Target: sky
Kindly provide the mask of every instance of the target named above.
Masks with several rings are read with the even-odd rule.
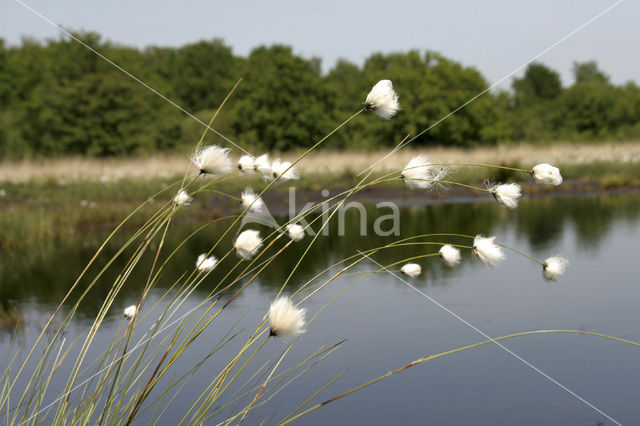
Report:
[[[621,84],[631,80],[640,83],[640,2],[636,0],[493,0],[477,1],[467,0],[431,1],[411,0],[379,1],[369,0],[333,1],[273,0],[269,1],[119,0],[104,1],[76,0],[0,0],[0,37],[10,44],[18,44],[24,35],[40,39],[58,37],[58,30],[18,2],[23,2],[55,23],[71,29],[96,31],[113,42],[140,47],[151,45],[178,46],[203,39],[222,38],[239,55],[246,56],[256,46],[282,43],[292,46],[295,52],[305,57],[320,57],[325,71],[331,68],[340,57],[361,65],[366,57],[375,52],[389,53],[413,49],[437,51],[468,66],[476,66],[492,84],[499,82],[545,50],[558,43],[536,60],[560,72],[564,85],[573,83],[571,69],[574,61],[596,60],[614,83]],[[559,44],[561,39],[613,5],[613,8]],[[497,87],[508,88],[512,82],[509,76]],[[514,76],[523,75],[521,68]]]

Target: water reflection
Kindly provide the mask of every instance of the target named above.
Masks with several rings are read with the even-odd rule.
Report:
[[[372,205],[367,208],[366,236],[360,236],[360,214],[356,209],[347,210],[345,217],[344,237],[338,237],[338,224],[333,220],[328,236],[320,235],[291,280],[292,287],[305,282],[330,265],[363,250],[380,246],[410,236],[428,233],[446,233],[498,235],[512,228],[518,237],[527,241],[533,250],[543,250],[556,244],[569,229],[574,229],[579,249],[596,249],[614,221],[637,222],[640,214],[640,196],[624,194],[618,195],[554,198],[539,198],[522,201],[520,207],[513,211],[501,208],[492,203],[459,203],[405,207],[401,209],[400,236],[378,236],[373,233],[373,223],[382,212]],[[0,312],[19,312],[20,307],[31,302],[42,309],[53,310],[90,259],[104,236],[95,233],[72,236],[61,242],[58,247],[34,248],[27,251],[3,253],[0,265]],[[166,266],[158,287],[166,288],[183,274],[192,270],[197,255],[207,251],[226,229],[230,221],[210,225],[191,238]],[[259,276],[258,285],[267,288],[279,288],[307,247],[311,237],[308,236],[285,251]],[[123,267],[130,251],[115,262],[80,308],[80,317],[92,318],[106,296],[114,276]],[[440,264],[437,258],[417,260],[423,267],[424,274],[417,284],[445,285],[449,281],[439,279],[458,272]],[[137,296],[144,285],[153,258],[149,254],[141,262],[121,292],[123,298]],[[438,247],[397,247],[373,256],[376,260],[386,264],[423,253],[436,252]],[[172,226],[165,245],[167,254],[200,225],[186,222]],[[215,284],[215,277],[224,276],[239,259],[233,255],[220,264],[216,272],[198,291],[206,295]],[[107,246],[101,259],[111,258],[129,236],[121,236]],[[220,259],[232,245],[233,233],[213,252]],[[467,244],[469,240],[441,237],[435,237],[430,240]],[[283,245],[281,241],[272,248],[268,255],[275,253]],[[270,233],[270,229],[256,225],[264,236]],[[105,264],[103,260],[92,269],[95,273]]]
[[[538,266],[511,254],[500,267],[492,269],[471,261],[467,250],[460,266],[451,270],[436,259],[421,259],[424,274],[410,283],[493,337],[527,330],[565,328],[601,332],[640,341],[636,325],[638,292],[635,243],[640,233],[640,196],[611,195],[588,197],[542,198],[524,200],[516,211],[501,209],[493,203],[462,203],[403,207],[400,237],[360,236],[358,211],[350,210],[346,216],[345,237],[336,238],[337,224],[331,226],[330,235],[319,237],[290,283],[298,286],[341,259],[361,251],[417,234],[445,232],[469,234],[492,234],[537,256],[564,254],[572,261],[568,274],[556,285],[543,282]],[[592,424],[602,417],[498,348],[489,346],[416,367],[303,419],[303,424],[398,424],[424,424],[426,417],[432,424]],[[477,333],[388,274],[377,274],[344,292],[317,317],[284,361],[290,367],[322,345],[348,339],[338,352],[278,395],[278,400],[260,410],[247,422],[253,424],[271,416],[278,405],[295,407],[327,383],[327,379],[348,368],[350,372],[320,397],[329,398],[422,356],[441,352],[483,340]],[[541,336],[506,342],[509,348],[627,424],[640,423],[636,407],[640,392],[636,348],[575,336]],[[93,254],[103,235],[90,234],[65,241],[60,247],[5,255],[0,262],[0,299],[5,313],[18,308],[21,319],[34,322],[26,338],[40,327]],[[247,335],[261,319],[273,297],[311,240],[307,237],[284,252],[260,276],[196,342],[175,366],[177,376],[200,361],[234,324]],[[191,238],[168,264],[157,286],[162,290],[150,295],[143,312],[182,274],[193,269],[197,255],[208,250],[229,223],[213,224]],[[194,375],[166,414],[162,424],[176,424],[244,341],[239,339],[213,357]],[[114,307],[116,313],[106,322],[87,359],[96,359],[124,324],[119,310],[137,300],[152,261],[149,255],[131,277]],[[112,277],[124,266],[120,260],[83,303],[77,324],[69,331],[68,339],[83,336],[108,291]],[[179,311],[181,315],[200,305],[204,297],[237,260],[235,254],[215,271]],[[338,280],[305,303],[311,318],[331,297],[349,286],[358,276]],[[438,248],[402,247],[373,256],[383,265]],[[166,244],[167,254],[200,225],[186,221],[171,228]],[[277,359],[287,344],[274,340],[257,356],[255,367]],[[71,366],[64,364],[44,401],[51,401],[64,384]],[[136,342],[155,319],[155,310],[137,329]],[[0,330],[0,352],[8,354],[10,341]],[[123,242],[123,238],[108,246],[103,258],[109,258]],[[370,232],[378,211],[371,205],[366,226]],[[219,258],[232,243],[230,235],[214,253]],[[362,262],[356,270],[365,271],[375,268],[372,262]],[[269,254],[283,246],[279,240]],[[282,419],[284,408],[273,418]]]

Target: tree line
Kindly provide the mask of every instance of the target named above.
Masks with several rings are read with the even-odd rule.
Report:
[[[436,52],[374,53],[360,66],[340,59],[327,74],[322,72],[319,58],[307,59],[295,54],[289,45],[258,46],[246,57],[237,56],[221,39],[202,41],[177,48],[159,47],[133,48],[102,40],[99,34],[88,32],[73,35],[206,123],[239,77],[244,79],[219,116],[214,127],[229,138],[255,151],[307,148],[360,107],[372,85],[382,78],[392,79],[403,110],[390,122],[366,114],[329,140],[327,146],[336,149],[367,149],[394,146],[406,133],[416,135],[488,87],[489,83],[477,69],[463,65]],[[19,45],[9,46],[0,38],[0,157],[81,155],[104,156],[180,150],[193,145],[203,130],[201,125],[85,47],[67,37],[42,41],[23,39]],[[615,86],[595,62],[574,63],[572,86],[563,87],[558,73],[541,63],[531,63],[522,77],[512,80],[512,90],[487,92],[416,139],[413,146],[441,145],[465,147],[514,141],[597,140],[628,140],[640,137],[640,88],[633,82]]]

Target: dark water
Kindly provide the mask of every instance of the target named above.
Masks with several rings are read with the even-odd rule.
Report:
[[[357,252],[412,235],[441,232],[496,235],[500,241],[541,259],[558,254],[569,258],[570,268],[557,284],[544,282],[539,265],[508,251],[506,261],[495,268],[486,268],[464,251],[462,264],[452,270],[435,259],[419,260],[424,274],[408,282],[455,314],[491,337],[524,331],[544,329],[572,329],[592,331],[640,341],[639,278],[640,196],[634,195],[525,199],[516,211],[502,209],[491,203],[449,204],[403,208],[400,237],[359,236],[358,214],[346,215],[346,236],[338,238],[335,226],[328,236],[320,237],[292,279],[288,293],[334,263]],[[610,420],[503,349],[491,344],[420,364],[318,410],[300,420],[305,424],[613,424]],[[321,311],[283,360],[279,372],[296,364],[318,348],[347,339],[336,352],[299,377],[246,419],[249,425],[267,419],[280,420],[339,373],[348,368],[343,377],[313,400],[318,403],[421,357],[468,345],[486,339],[468,325],[390,274],[377,273],[347,289]],[[584,335],[537,335],[503,341],[503,345],[611,417],[624,424],[640,424],[640,350],[636,347]],[[7,354],[13,341],[28,345],[95,250],[101,235],[82,235],[59,246],[1,257],[0,264],[0,302],[5,310],[18,310],[27,328],[20,335],[0,331],[0,353]],[[310,239],[306,238],[275,260],[193,344],[171,371],[179,375],[203,359],[236,322],[240,337],[204,362],[173,401],[162,401],[168,408],[159,424],[175,424],[254,329]],[[168,265],[159,283],[145,303],[141,313],[148,312],[177,277],[190,269],[199,253],[207,251],[225,226],[213,224],[189,240]],[[123,323],[119,313],[139,297],[152,258],[148,258],[125,285],[89,356],[101,354]],[[66,338],[71,340],[85,332],[109,289],[106,278],[89,294]],[[362,276],[339,278],[304,304],[310,319],[334,296]],[[222,264],[177,312],[177,317],[200,305],[219,278],[235,261]],[[265,362],[277,360],[287,344],[271,338],[238,383],[245,381]],[[425,245],[378,253],[372,258],[383,264],[436,250]],[[165,245],[172,250],[198,225],[186,221],[172,228]],[[70,363],[65,362],[43,401],[55,401],[55,390],[64,385]],[[133,337],[139,340],[158,314],[153,314],[142,321]],[[362,262],[352,272],[378,269],[372,262]],[[367,227],[370,235],[377,210],[371,205]],[[155,408],[142,413],[137,423],[148,423]],[[431,241],[467,243],[464,239],[435,238]],[[215,254],[220,258],[231,244],[229,239]],[[227,418],[221,414],[206,421],[213,425]],[[165,389],[172,374],[156,388]],[[108,250],[113,253],[122,241],[116,241]]]

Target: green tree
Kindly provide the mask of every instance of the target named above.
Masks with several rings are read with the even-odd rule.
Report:
[[[595,61],[580,63],[574,63],[573,69],[576,83],[564,92],[560,99],[560,103],[554,121],[556,131],[555,136],[577,139],[637,138],[640,134],[640,91],[636,85],[632,83],[624,86],[615,86],[609,82],[609,77],[600,70]]]
[[[551,133],[551,123],[558,99],[563,91],[559,74],[555,71],[540,63],[532,63],[527,68],[523,77],[519,79],[514,79],[512,84],[513,92],[513,103],[507,110],[507,116],[511,130],[511,134],[514,139],[531,141],[549,138]]]
[[[609,83],[609,77],[599,69],[598,64],[594,61],[588,61],[586,62],[574,62],[572,70],[574,75],[575,81],[576,84],[581,83],[590,83],[594,82],[605,83]]]
[[[362,71],[358,66],[344,59],[340,59],[324,78],[324,84],[329,92],[331,99],[331,104],[336,105],[330,114],[335,122],[353,113],[362,107],[367,92],[370,88],[367,81],[363,78]],[[360,119],[352,122],[327,142],[326,146],[333,148],[363,148],[371,145],[371,141],[363,138],[365,131],[365,122]]]
[[[596,79],[588,82],[578,83],[565,91],[555,117],[556,137],[566,137],[574,139],[635,139],[640,137],[640,89],[633,83],[620,87],[605,83]]]
[[[0,38],[0,110],[4,109],[8,104],[11,92],[11,80],[9,74],[9,68],[8,61],[9,53],[5,46],[4,40]]]
[[[173,90],[184,107],[193,112],[205,109],[216,108],[221,102],[228,91],[238,78],[239,71],[238,67],[240,61],[234,57],[232,50],[219,39],[209,41],[202,41],[184,46],[176,50],[168,59],[167,69],[165,73],[169,80]]]
[[[560,133],[570,138],[585,138],[592,139],[609,135],[614,121],[613,108],[616,102],[616,91],[614,87],[597,80],[578,83],[566,90],[561,97],[554,121],[555,129]]]
[[[72,82],[89,74],[96,73],[102,69],[106,70],[112,67],[97,55],[76,41],[66,36],[62,36],[57,39],[49,39],[46,46],[44,59],[47,73],[57,82]],[[110,43],[101,43],[101,36],[94,32],[70,32],[73,36],[92,48],[97,51],[104,51],[110,48]]]
[[[290,47],[279,45],[268,47],[260,47],[252,51],[247,61],[245,78],[238,91],[234,103],[232,125],[241,140],[261,143],[267,149],[285,150],[310,146],[324,133],[330,130],[330,112],[334,106],[329,105],[330,96],[328,91],[322,82],[318,67],[312,62],[294,55]]]
[[[246,78],[218,119],[215,127],[246,144],[262,144],[265,149],[285,150],[308,147],[343,119],[361,108],[368,92],[379,79],[392,79],[403,109],[389,122],[369,113],[363,114],[327,141],[324,147],[368,149],[393,145],[407,134],[416,135],[426,130],[412,145],[432,144],[470,146],[507,140],[602,139],[606,138],[629,139],[640,137],[640,90],[634,82],[616,87],[594,61],[574,63],[575,85],[564,90],[557,72],[540,63],[529,64],[523,76],[513,81],[513,92],[487,92],[459,109],[489,86],[480,72],[434,52],[409,51],[389,54],[375,53],[368,57],[362,67],[342,59],[323,77],[319,58],[303,59],[286,46],[258,47],[247,58],[237,57],[222,40],[201,41],[178,48],[162,47],[135,48],[104,41],[98,33],[82,32],[72,34],[143,81],[206,121],[240,75]],[[96,155],[120,155],[189,146],[202,130],[200,125],[69,37],[38,41],[24,38],[19,46],[7,46],[0,38],[0,156],[85,154]]]
[[[33,39],[23,38],[20,46],[9,48],[7,55],[7,73],[11,83],[12,89],[9,98],[9,102],[21,102],[27,99],[33,89],[44,82],[48,78],[47,73],[51,63],[50,57],[47,53],[47,48]]]
[[[477,70],[470,67],[466,67],[435,52],[426,52],[423,56],[417,51],[387,55],[375,54],[368,58],[363,69],[364,79],[369,83],[369,87],[379,80],[385,78],[391,79],[400,97],[401,111],[391,122],[385,122],[377,117],[370,116],[367,124],[368,136],[378,143],[390,144],[406,134],[415,135],[430,127],[432,127],[415,141],[413,145],[426,144],[449,144],[469,146],[479,143],[493,143],[505,137],[504,125],[500,124],[501,119],[492,94],[486,93],[444,120],[439,121],[444,117],[487,88],[487,82]]]
[[[49,155],[84,154],[100,156],[132,154],[170,148],[179,136],[179,113],[169,107],[166,103],[119,72],[115,70],[108,73],[88,74],[71,84],[48,87],[40,86],[27,104],[23,118],[23,134],[33,152]]]
[[[531,63],[527,68],[526,72],[522,78],[513,80],[512,86],[516,95],[516,101],[521,99],[525,101],[533,99],[544,99],[548,100],[557,98],[562,92],[562,86],[559,73],[539,63]]]

